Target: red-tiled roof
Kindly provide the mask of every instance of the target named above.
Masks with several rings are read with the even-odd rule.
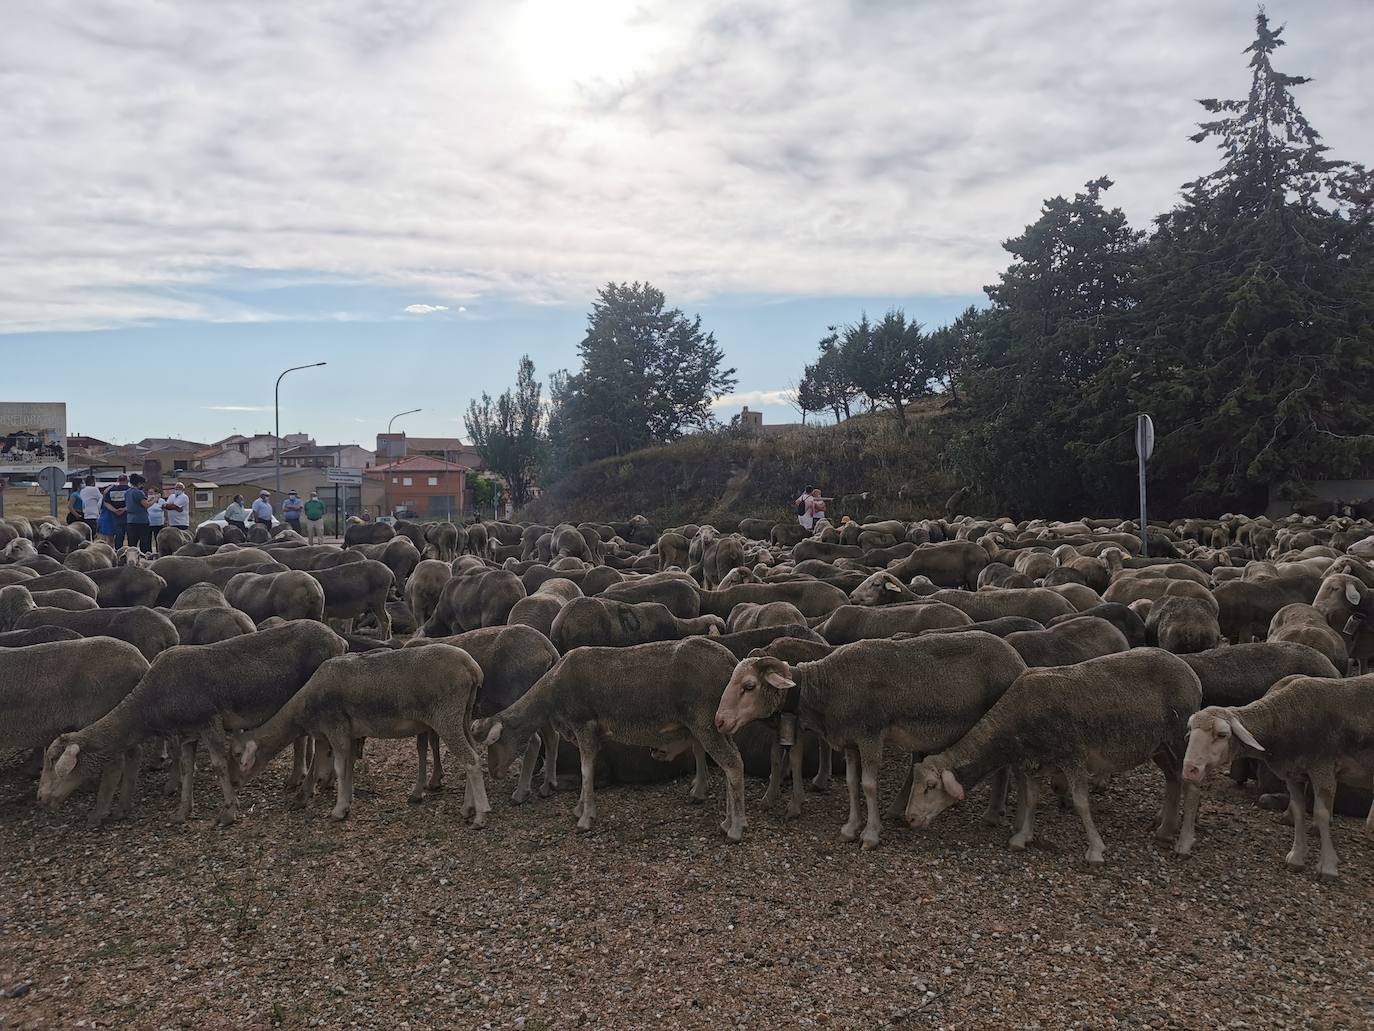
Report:
[[[469,471],[467,466],[457,463],[420,455],[412,455],[387,464],[379,464],[370,469],[365,471],[365,476],[391,470],[421,472],[464,472]]]

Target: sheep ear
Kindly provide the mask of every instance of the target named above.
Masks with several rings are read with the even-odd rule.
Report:
[[[54,764],[54,773],[59,777],[65,777],[70,774],[75,767],[80,746],[75,742],[68,744],[62,754]]]
[[[500,739],[503,728],[502,722],[498,721],[491,728],[488,732],[484,740],[484,745],[489,746],[493,744]]]
[[[1235,737],[1247,746],[1257,751],[1264,752],[1264,748],[1244,726],[1237,715],[1233,712],[1228,714],[1227,721]]]
[[[784,674],[773,671],[765,674],[763,679],[772,687],[779,690],[785,690],[796,686],[795,681],[788,676]]]
[[[941,771],[941,782],[944,789],[947,793],[957,801],[962,801],[965,797],[965,791],[956,778],[951,770],[945,770]]]
[[[894,593],[902,593],[901,587],[897,584],[891,581],[886,581],[884,584],[884,590]]]
[[[1344,592],[1347,601],[1352,605],[1359,605],[1361,599],[1358,585],[1352,582],[1347,584]]]
[[[721,635],[719,627],[714,622],[708,627],[707,636],[715,637]]]

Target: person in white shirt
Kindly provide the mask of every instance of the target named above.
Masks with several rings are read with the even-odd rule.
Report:
[[[165,524],[170,527],[185,529],[189,529],[189,516],[190,504],[182,482],[177,482],[173,490],[166,498],[163,503]]]
[[[91,531],[91,539],[95,541],[98,531],[99,515],[103,501],[102,493],[96,482],[94,475],[87,474],[80,492],[83,516]]]
[[[270,533],[272,525],[273,509],[269,499],[270,495],[268,491],[262,490],[258,498],[252,503],[251,508],[255,524],[263,525]]]

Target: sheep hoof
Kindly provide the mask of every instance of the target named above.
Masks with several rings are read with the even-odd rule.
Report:
[[[538,790],[538,795],[542,798],[549,798],[553,794],[555,789],[548,783],[544,782],[539,785]]]
[[[789,806],[784,814],[786,820],[795,820],[800,819],[802,812],[800,806]]]
[[[765,807],[770,807],[778,801],[779,797],[779,793],[775,791],[767,791],[760,797],[760,804]]]
[[[487,823],[487,813],[481,812],[474,815],[471,822],[471,826],[474,828],[479,829],[486,827]]]
[[[703,803],[707,800],[707,796],[704,792],[700,794],[694,791],[689,792],[688,800],[691,805],[699,805]]]
[[[1025,850],[1030,840],[1033,840],[1028,836],[1023,836],[1018,834],[1013,836],[1008,843],[1008,847],[1013,850],[1020,851]]]
[[[858,835],[858,827],[847,824],[842,826],[839,832],[839,836],[844,840],[850,842],[854,841]]]
[[[237,822],[238,816],[237,812],[233,810],[227,810],[221,812],[216,821],[216,826],[220,828],[226,828],[231,826]]]
[[[1005,813],[1002,813],[989,811],[984,813],[981,818],[981,822],[985,827],[996,828],[1008,826],[1009,822]]]
[[[331,810],[330,815],[330,819],[337,822],[341,822],[347,818],[349,814],[349,810],[346,809],[342,811]]]
[[[880,841],[879,835],[875,834],[864,834],[861,839],[861,849],[864,851],[871,851],[879,847]]]
[[[527,789],[521,788],[513,792],[511,799],[513,803],[518,805],[527,802],[531,796],[531,792]]]
[[[188,821],[189,813],[180,809],[175,812],[171,818],[171,822],[174,824],[184,824]]]
[[[1095,869],[1101,868],[1104,864],[1104,859],[1101,855],[1095,856],[1091,855],[1085,856],[1087,864],[1090,868]]]
[[[425,789],[430,792],[438,792],[444,789],[443,781],[433,780],[428,782]]]
[[[592,821],[588,818],[584,817],[579,819],[576,825],[576,830],[583,833],[588,832],[592,829]]]
[[[412,790],[407,796],[407,801],[412,804],[420,803],[424,800],[425,794],[422,790],[418,791]]]
[[[1260,808],[1273,811],[1287,810],[1289,804],[1289,800],[1287,794],[1277,793],[1267,793],[1259,796],[1257,804]]]
[[[729,841],[734,842],[742,841],[743,831],[742,827],[737,826],[733,826],[727,821],[722,825],[722,829]]]
[[[86,818],[85,825],[88,830],[95,830],[100,828],[104,822],[104,818],[93,813]]]
[[[1285,857],[1285,864],[1289,870],[1296,873],[1302,871],[1305,865],[1305,856],[1298,856],[1291,852]]]

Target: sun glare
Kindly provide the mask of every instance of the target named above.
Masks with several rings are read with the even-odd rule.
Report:
[[[560,95],[586,85],[618,82],[628,77],[646,59],[655,34],[650,26],[635,22],[637,4],[620,0],[595,0],[581,3],[570,0],[524,0],[511,20],[510,43],[522,73],[540,90]]]

